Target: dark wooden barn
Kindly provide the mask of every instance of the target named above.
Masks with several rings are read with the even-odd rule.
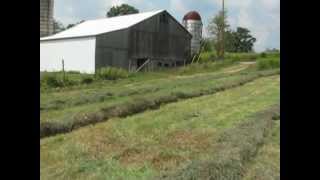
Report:
[[[56,57],[57,61],[61,58],[65,52],[58,52],[54,46],[59,46],[59,42],[63,43],[64,40],[80,40],[86,38],[94,37],[95,42],[94,53],[94,71],[100,68],[109,66],[123,68],[130,71],[145,70],[153,70],[159,67],[173,67],[183,65],[190,57],[191,49],[191,41],[192,35],[173,17],[165,10],[157,11],[102,19],[89,21],[80,24],[70,29],[50,37],[40,39],[40,47],[43,43],[43,53],[49,53],[50,49],[55,50],[56,54],[62,53]],[[74,56],[77,60],[72,60],[72,53],[82,53],[76,49],[72,49],[72,43],[70,43],[68,54],[71,63],[69,69],[76,70],[72,68],[72,64],[79,61],[79,54]],[[52,41],[56,43],[53,47],[49,45]],[[45,61],[45,55],[44,55],[41,61]]]

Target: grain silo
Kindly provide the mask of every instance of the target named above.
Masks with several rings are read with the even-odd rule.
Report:
[[[54,0],[40,0],[40,37],[47,36],[51,35],[53,32],[53,14]]]
[[[203,24],[201,20],[201,17],[198,12],[194,11],[190,11],[184,16],[182,24],[192,35],[193,36],[191,42],[191,54],[193,55],[199,52],[200,50],[200,45],[202,37],[202,30]]]

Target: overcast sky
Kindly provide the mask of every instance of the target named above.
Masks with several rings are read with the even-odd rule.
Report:
[[[209,19],[217,13],[221,7],[221,0],[55,0],[55,6],[54,17],[65,25],[77,22],[81,20],[86,20],[105,17],[107,10],[114,5],[118,5],[125,3],[132,5],[142,12],[163,9],[167,10],[171,14],[180,22],[181,22],[183,15],[192,10],[198,11],[202,17],[202,20],[204,24],[204,29],[207,26]],[[230,24],[233,29],[239,26],[248,28],[257,39],[255,46],[255,51],[262,51],[268,48],[276,48],[280,49],[280,0],[225,0],[225,5],[228,11],[228,19]],[[204,36],[208,36],[206,30],[204,30]]]

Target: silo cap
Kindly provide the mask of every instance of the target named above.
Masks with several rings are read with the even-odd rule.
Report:
[[[191,11],[187,13],[183,18],[183,20],[197,20],[201,21],[201,17],[199,13],[195,11]]]

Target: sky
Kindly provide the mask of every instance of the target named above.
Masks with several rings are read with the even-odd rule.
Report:
[[[55,0],[54,18],[66,25],[78,22],[82,20],[87,20],[105,17],[106,13],[112,6],[126,3],[135,7],[141,12],[153,11],[154,10],[165,9],[180,22],[186,13],[192,10],[198,11],[200,13],[204,25],[203,36],[208,37],[209,35],[206,29],[210,18],[217,14],[222,5],[222,0]],[[243,27],[248,28],[257,40],[254,47],[255,51],[260,52],[268,48],[275,48],[280,49],[280,0],[225,0],[225,7],[228,12],[228,21],[231,26],[231,30],[237,27]]]

